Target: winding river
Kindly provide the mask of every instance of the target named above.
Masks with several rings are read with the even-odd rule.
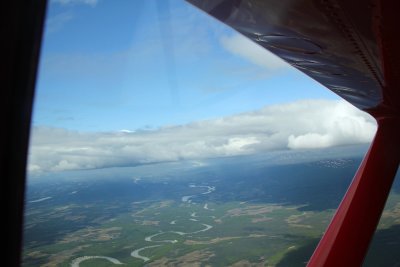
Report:
[[[71,263],[71,267],[79,267],[79,264],[84,261],[94,259],[103,259],[107,260],[112,263],[118,265],[122,265],[123,263],[118,260],[114,258],[103,256],[84,256],[77,258],[72,261]]]
[[[151,240],[156,236],[161,235],[167,233],[171,233],[176,234],[182,236],[192,234],[194,234],[207,231],[213,228],[213,226],[206,224],[202,223],[201,225],[205,226],[203,227],[205,228],[192,232],[182,232],[176,231],[160,232],[156,234],[154,234],[150,236],[145,237],[145,241],[150,242],[167,243],[171,243],[173,244],[178,242],[178,240]],[[158,247],[162,245],[154,245],[152,246],[147,246],[134,250],[131,254],[131,256],[142,260],[145,262],[149,260],[149,258],[141,255],[139,253],[144,250],[149,248]]]
[[[189,232],[171,231],[163,232],[159,232],[146,237],[143,239],[147,242],[160,243],[167,243],[174,244],[178,242],[178,240],[153,240],[154,237],[167,233],[171,233],[176,234],[181,236],[194,234],[207,231],[213,228],[214,226],[203,223],[200,224],[205,227],[197,231]],[[79,264],[84,261],[94,259],[104,259],[114,264],[119,265],[125,264],[114,258],[103,256],[83,256],[75,259],[71,262],[71,267],[79,267]],[[163,244],[156,244],[158,245],[153,245],[142,247],[138,249],[132,251],[130,255],[135,258],[142,260],[146,262],[150,260],[150,258],[145,256],[140,255],[140,252],[147,249],[152,248],[163,246]],[[205,186],[189,185],[189,187],[200,187],[207,188],[207,191],[199,194],[208,194],[215,191],[215,187],[211,186]],[[196,197],[196,195],[192,195],[188,196],[182,196],[182,202],[191,203],[191,198]],[[194,222],[200,222],[196,218],[200,217],[196,215],[196,212],[192,212],[189,219]],[[44,198],[32,202],[36,202],[43,201],[50,198]],[[173,225],[176,224],[176,220],[169,222]],[[208,204],[204,204],[204,209],[208,209]]]
[[[157,241],[156,239],[156,241],[152,240],[153,237],[164,234],[164,233],[168,233],[166,232],[161,232],[147,237],[146,236],[145,241],[150,242],[166,243],[176,243],[179,241],[177,240],[161,240]]]
[[[153,240],[154,237],[161,235],[165,233],[171,233],[176,234],[181,236],[188,235],[196,234],[198,233],[205,232],[213,228],[214,226],[203,223],[200,224],[205,228],[192,232],[187,232],[173,231],[161,232],[145,237],[145,241],[150,242],[165,243],[169,243],[173,244],[178,242],[178,240]],[[131,254],[131,256],[142,260],[145,262],[149,260],[149,258],[141,255],[140,256],[140,252],[146,249],[160,246],[162,245],[154,245],[152,246],[147,246],[134,250]],[[208,194],[216,190],[214,186],[206,186],[188,185],[192,188],[198,187],[207,188],[207,191],[199,194]],[[196,195],[191,195],[187,196],[184,196],[181,198],[182,202],[191,203],[191,198],[196,197]],[[196,215],[196,212],[191,212],[189,221],[190,220],[194,222],[198,222],[200,220],[194,218],[200,217]],[[169,224],[176,224],[176,219]],[[207,204],[205,204],[204,209],[208,209]]]
[[[150,258],[143,256],[142,256],[138,253],[146,249],[151,248],[158,247],[162,245],[151,245],[153,246],[148,246],[132,251],[131,256],[142,260],[145,262],[149,261],[150,259]]]
[[[207,188],[207,191],[200,194],[208,194],[214,191],[215,191],[216,188],[213,186],[207,186],[199,185],[201,186],[193,185],[189,185],[189,187],[194,188]],[[181,198],[182,202],[184,202],[191,203],[192,201],[191,199],[197,195],[187,195],[189,196],[184,196]]]

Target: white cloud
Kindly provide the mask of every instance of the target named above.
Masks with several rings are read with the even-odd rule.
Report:
[[[46,29],[47,33],[53,33],[58,31],[63,28],[65,24],[66,24],[73,19],[73,16],[71,12],[67,11],[66,12],[60,13],[51,17],[47,18],[46,23]]]
[[[30,157],[28,169],[31,172],[39,172],[129,166],[153,162],[174,161],[182,159],[201,159],[215,157],[241,155],[283,149],[294,149],[317,148],[370,142],[376,130],[375,121],[368,115],[358,110],[344,101],[309,100],[271,106],[255,111],[212,120],[194,122],[187,125],[171,126],[149,131],[140,130],[103,133],[85,133],[56,128],[34,127],[31,140]]]
[[[289,136],[288,143],[288,147],[292,149],[307,148],[315,148],[328,147],[338,145],[343,145],[357,143],[359,142],[364,143],[370,141],[376,129],[375,123],[372,123],[371,118],[367,116],[361,116],[360,112],[352,106],[343,101],[333,107],[328,107],[317,110],[320,115],[318,116],[321,121],[317,131],[309,132],[302,134],[295,135],[293,134]]]
[[[93,7],[97,5],[98,1],[99,0],[52,0],[53,3],[56,3],[64,5],[79,4],[88,5]]]
[[[70,10],[66,10],[62,12],[51,16],[49,16],[46,20],[46,34],[49,34],[57,32],[63,29],[64,26],[72,20],[74,19],[74,15],[72,11]],[[50,4],[58,4],[63,6],[72,5],[84,5],[94,7],[98,4],[98,0],[52,0]]]
[[[238,34],[235,34],[231,36],[225,36],[221,37],[220,41],[222,45],[225,49],[231,53],[244,59],[254,64],[267,69],[268,70],[277,70],[290,67],[290,65],[264,48],[242,35]]]

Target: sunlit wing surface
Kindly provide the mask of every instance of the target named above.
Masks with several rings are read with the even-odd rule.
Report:
[[[283,59],[293,66],[319,82],[346,100],[363,110],[370,110],[382,105],[390,106],[392,101],[385,99],[399,96],[387,96],[388,92],[384,91],[388,81],[384,79],[383,68],[382,41],[383,36],[381,30],[381,9],[379,5],[364,1],[301,1],[295,0],[273,1],[242,0],[228,1],[221,0],[217,1],[190,0],[188,1],[236,30]]]
[[[358,108],[368,112],[377,119],[379,127],[373,143],[325,234],[308,264],[310,266],[360,266],[367,251],[369,243],[377,225],[400,161],[399,147],[400,143],[399,109],[400,105],[400,75],[399,66],[400,58],[397,22],[396,18],[400,10],[398,1],[364,1],[324,0],[187,0],[191,3],[236,30],[297,68]]]

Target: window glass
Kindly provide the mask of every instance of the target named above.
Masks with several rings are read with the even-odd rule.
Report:
[[[399,238],[400,236],[400,181],[399,172],[398,170],[394,183],[378,226],[374,236],[367,255],[363,266],[397,266],[400,261],[400,257],[398,252],[400,248]]]
[[[54,0],[49,2],[37,84],[30,145],[25,214],[23,266],[106,266],[124,264],[131,266],[186,266],[191,265],[232,266],[301,266],[305,264],[331,218],[354,174],[375,132],[375,121],[276,57],[192,6],[182,1],[149,1]]]

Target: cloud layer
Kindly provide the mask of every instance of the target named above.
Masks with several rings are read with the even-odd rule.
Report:
[[[92,6],[92,7],[97,5],[98,0],[52,0],[53,3],[58,3],[63,5],[80,4]]]
[[[231,36],[225,36],[221,37],[220,42],[223,47],[228,51],[233,54],[239,57],[256,65],[267,69],[268,70],[277,70],[291,67],[290,65],[261,46],[240,34],[235,34]]]
[[[375,121],[369,116],[343,101],[309,100],[271,106],[255,111],[212,120],[200,121],[182,125],[165,127],[150,131],[140,130],[133,132],[126,131],[114,132],[85,133],[56,128],[34,127],[32,133],[29,164],[28,170],[32,173],[39,172],[102,168],[121,166],[133,166],[139,164],[187,159],[201,159],[215,157],[241,155],[283,149],[301,149],[318,148],[370,142],[376,130]]]

